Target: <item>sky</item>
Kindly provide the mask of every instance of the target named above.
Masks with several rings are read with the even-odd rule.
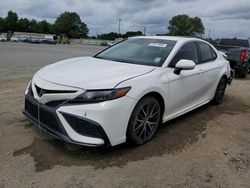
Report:
[[[231,37],[246,38],[250,37],[250,0],[0,0],[0,17],[5,17],[9,10],[15,11],[19,17],[25,17],[31,19],[43,20],[44,19],[52,23],[63,11],[75,12],[79,14],[83,22],[86,23],[89,29],[89,34],[94,35],[112,32],[118,32],[118,20],[121,19],[121,33],[125,33],[127,31],[143,31],[144,27],[146,28],[146,35],[162,34],[167,32],[168,22],[173,16],[181,14],[186,14],[192,17],[196,16],[201,18],[205,27],[205,37],[207,37],[210,29],[210,36],[214,38]]]

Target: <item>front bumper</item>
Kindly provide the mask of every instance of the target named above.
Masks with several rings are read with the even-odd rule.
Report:
[[[80,145],[97,147],[103,145],[107,146],[111,145],[113,146],[126,141],[126,131],[130,115],[132,112],[134,100],[125,96],[121,98],[109,101],[99,103],[91,104],[72,105],[68,104],[66,100],[55,104],[48,103],[48,104],[39,104],[30,93],[27,93],[25,97],[25,108],[23,112],[30,121],[49,134],[67,143]]]

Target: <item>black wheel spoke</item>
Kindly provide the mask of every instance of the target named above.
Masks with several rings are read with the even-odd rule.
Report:
[[[137,137],[140,138],[141,138],[142,135],[145,130],[145,127],[143,127],[141,131],[139,136]]]
[[[150,132],[152,132],[153,128],[151,125],[152,124],[147,123],[148,127],[150,128]]]
[[[137,122],[143,123],[145,121],[141,119],[136,119]]]
[[[143,108],[140,110],[143,112],[144,118],[145,116],[146,118],[147,114]]]
[[[149,118],[153,118],[154,116],[158,114],[158,112],[156,112],[150,116],[149,117]]]
[[[144,123],[142,122],[141,124],[137,125],[136,129],[135,127],[135,131],[136,133],[138,129],[142,127]]]
[[[149,115],[150,118],[154,112],[154,110],[156,106],[155,104],[154,104]]]

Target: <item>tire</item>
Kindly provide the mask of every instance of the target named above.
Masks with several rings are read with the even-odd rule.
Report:
[[[138,102],[133,111],[130,118],[127,131],[127,141],[132,144],[135,145],[141,145],[151,140],[155,133],[158,127],[161,122],[162,116],[160,105],[158,101],[153,97],[149,96],[143,98]]]
[[[242,71],[244,72],[240,72],[239,75],[240,78],[246,78],[247,71]]]
[[[222,101],[225,91],[227,85],[227,81],[226,77],[222,77],[219,82],[217,87],[216,90],[214,97],[212,101],[214,104],[218,105],[222,103]]]

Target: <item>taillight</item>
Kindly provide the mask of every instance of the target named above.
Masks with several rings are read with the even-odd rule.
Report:
[[[244,48],[241,52],[240,57],[241,62],[242,61],[246,61],[247,59],[247,49]]]

